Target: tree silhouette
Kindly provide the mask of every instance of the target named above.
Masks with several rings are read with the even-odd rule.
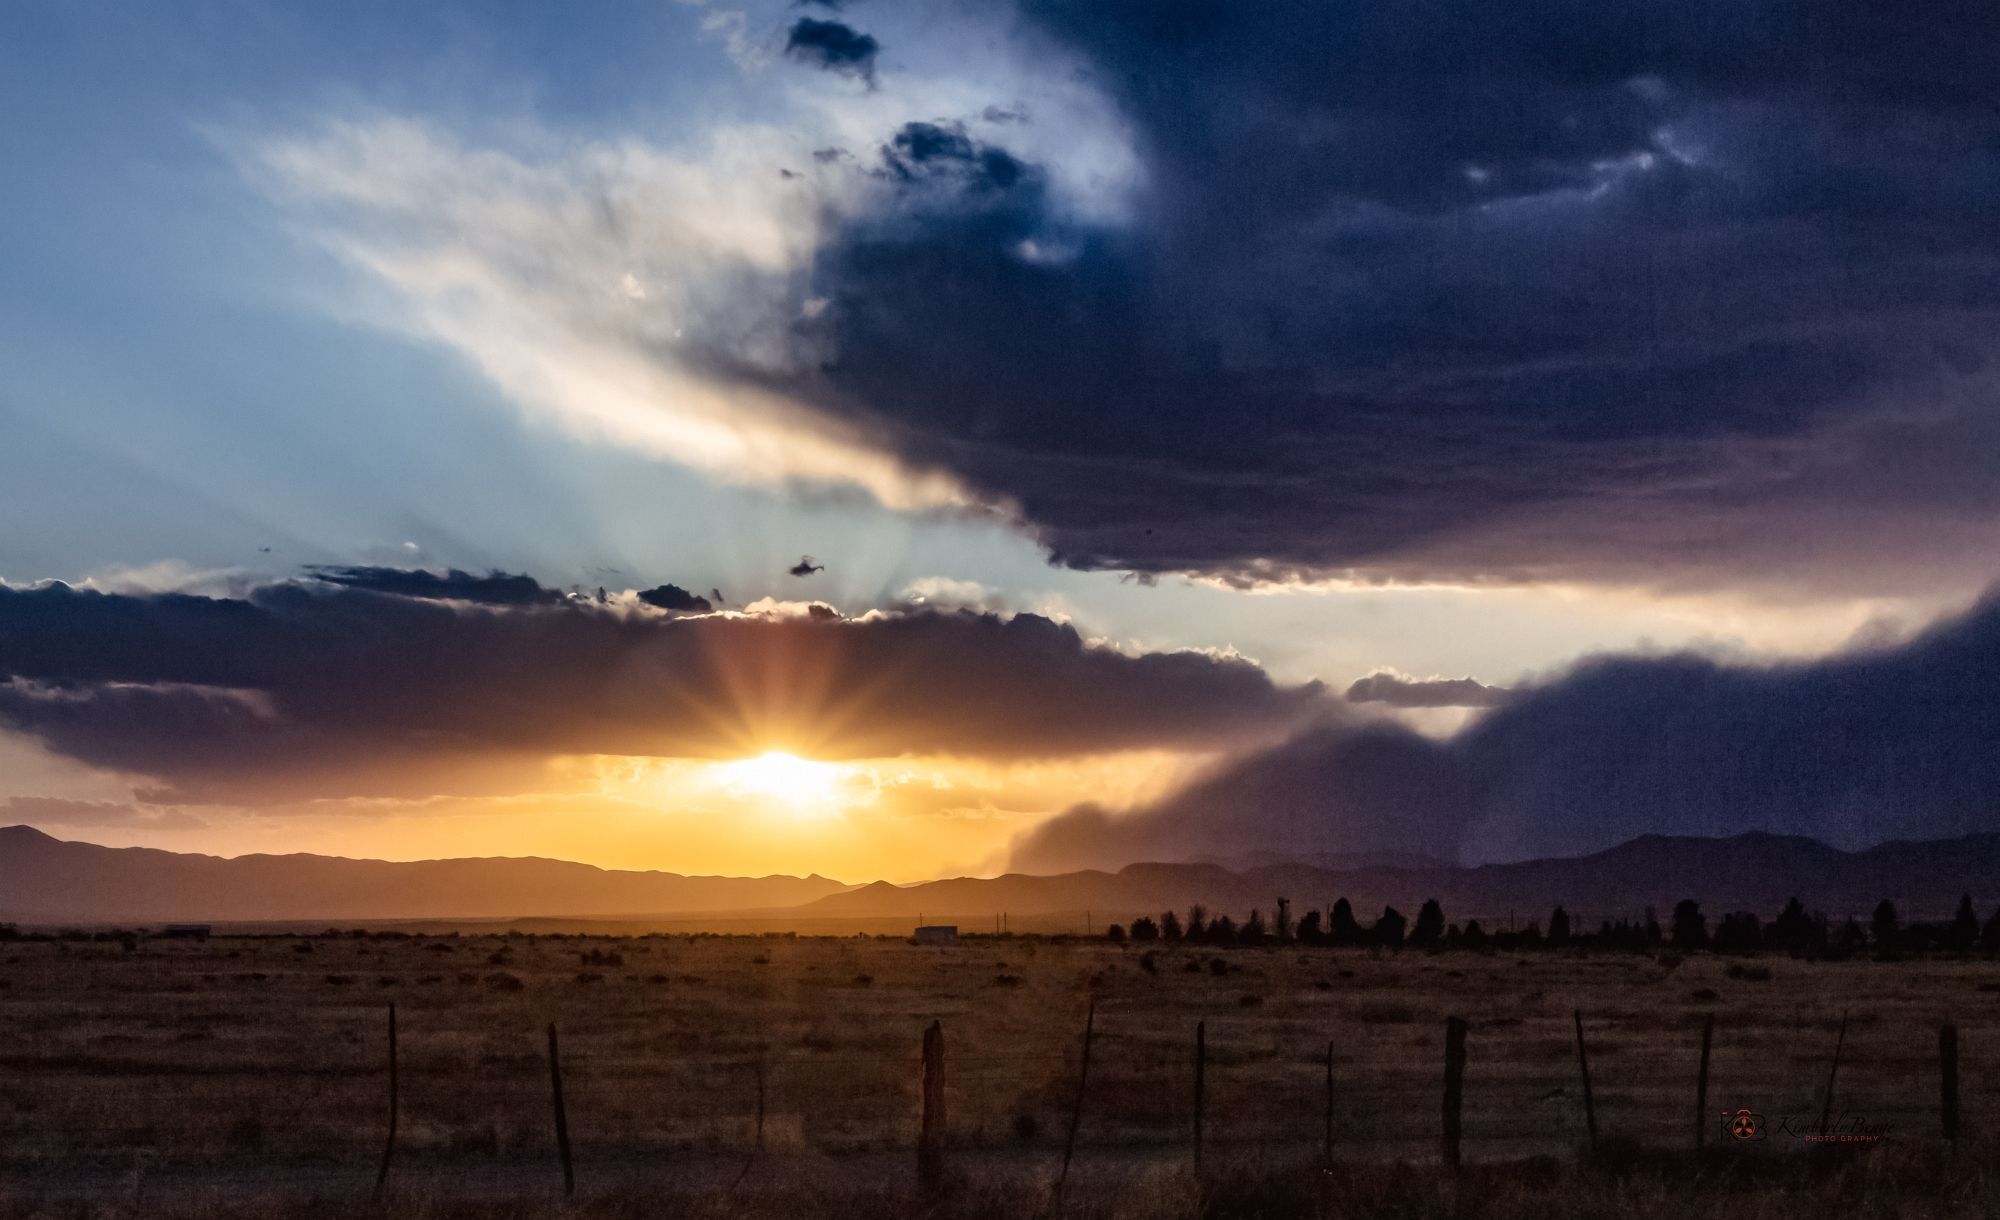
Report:
[[[1128,937],[1125,929],[1121,924],[1113,923],[1107,927],[1106,936],[1111,943],[1124,943]]]
[[[2000,909],[1997,909],[1982,928],[1980,948],[1988,956],[2000,955]]]
[[[1259,910],[1253,909],[1237,935],[1238,943],[1246,945],[1261,945],[1269,939],[1265,922]]]
[[[1236,942],[1237,932],[1235,923],[1227,914],[1218,916],[1208,924],[1207,938],[1212,944],[1232,944]]]
[[[1946,945],[1955,952],[1966,953],[1971,951],[1979,944],[1980,926],[1969,895],[1965,893],[1961,899],[1946,938]]]
[[[1315,909],[1307,912],[1300,920],[1297,931],[1298,940],[1309,945],[1316,945],[1322,942],[1321,913]]]
[[[1435,948],[1441,943],[1444,931],[1445,921],[1441,906],[1434,897],[1423,903],[1408,941],[1413,948],[1426,949]]]
[[[1803,954],[1811,947],[1815,928],[1796,895],[1789,900],[1781,912],[1766,930],[1765,943],[1771,947],[1782,949],[1795,955]]]
[[[1851,954],[1859,949],[1867,940],[1866,932],[1851,915],[1845,922],[1835,940],[1836,948],[1844,955]]]
[[[1207,913],[1205,907],[1198,903],[1190,906],[1188,921],[1185,934],[1187,939],[1194,940],[1202,939],[1207,931]]]
[[[1280,897],[1276,899],[1276,919],[1274,931],[1277,939],[1281,942],[1291,941],[1293,934],[1293,927],[1290,912],[1290,903],[1288,898]]]
[[[1734,912],[1725,915],[1718,926],[1713,942],[1716,952],[1749,953],[1759,948],[1762,942],[1760,919],[1752,912]]]
[[[1709,942],[1706,921],[1697,902],[1692,899],[1683,899],[1674,908],[1672,924],[1672,943],[1674,948],[1685,951],[1707,948]]]
[[[1558,904],[1550,918],[1547,939],[1549,946],[1553,948],[1566,947],[1571,941],[1571,926],[1569,916],[1564,908]]]
[[[1871,937],[1881,954],[1889,954],[1894,952],[1900,939],[1901,923],[1897,909],[1891,900],[1885,898],[1879,903],[1872,916],[1870,927]]]
[[[1169,910],[1163,913],[1160,922],[1160,931],[1164,940],[1171,942],[1179,942],[1183,937],[1183,927],[1175,911]]]
[[[1137,942],[1150,942],[1158,940],[1160,936],[1160,930],[1155,921],[1148,916],[1141,916],[1133,921],[1129,930],[1131,939]]]
[[[1363,931],[1355,918],[1349,901],[1343,897],[1338,899],[1332,908],[1329,931],[1331,943],[1337,946],[1349,946],[1361,944],[1365,939]]]
[[[1404,941],[1408,922],[1406,918],[1392,906],[1385,906],[1383,914],[1377,921],[1373,930],[1373,936],[1376,942],[1385,948],[1400,949]]]

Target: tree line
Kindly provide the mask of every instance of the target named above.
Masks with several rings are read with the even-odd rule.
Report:
[[[1881,900],[1866,926],[1852,916],[1837,924],[1823,912],[1808,912],[1796,896],[1770,921],[1748,910],[1725,913],[1713,927],[1695,899],[1681,900],[1663,925],[1649,906],[1641,920],[1602,920],[1594,930],[1582,926],[1559,904],[1545,924],[1533,919],[1518,929],[1488,929],[1477,919],[1449,923],[1438,899],[1425,900],[1413,922],[1391,905],[1369,924],[1360,923],[1346,897],[1334,902],[1325,917],[1315,908],[1294,921],[1288,899],[1277,898],[1272,919],[1253,908],[1241,923],[1195,903],[1183,918],[1174,910],[1109,925],[1105,934],[1114,943],[1182,942],[1222,947],[1296,943],[1308,946],[1433,950],[1511,951],[1541,948],[1585,948],[1642,952],[1664,948],[1725,953],[1782,952],[1801,957],[1845,958],[1869,951],[1881,959],[1938,952],[2000,956],[2000,908],[1982,922],[1966,894],[1949,921],[1906,923],[1891,900]]]

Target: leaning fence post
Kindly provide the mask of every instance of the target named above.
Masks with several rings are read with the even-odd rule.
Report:
[[[558,1150],[563,1173],[565,1195],[574,1194],[574,1177],[559,1058],[556,1026],[550,1022],[547,1031],[548,1054],[552,1091],[553,1111]]]
[[[1199,1173],[1202,1159],[1205,1115],[1205,1022],[1198,1022],[1196,1027],[1194,1077],[1193,1126],[1193,1160],[1195,1171]]]
[[[1823,1099],[1823,1107],[1820,1119],[1819,1133],[1823,1135],[1827,1133],[1834,1093],[1834,1089],[1848,1021],[1848,1013],[1844,1009],[1837,1035],[1836,1044]]]
[[[1708,1085],[1712,1037],[1714,1030],[1715,1018],[1712,1012],[1707,1015],[1702,1033],[1697,1088],[1695,1146],[1698,1154],[1704,1150],[1709,1118],[1707,1104]]]
[[[377,1196],[383,1191],[390,1169],[397,1133],[399,1106],[399,1083],[398,1072],[396,1007],[392,1002],[388,1008],[388,1123],[384,1150],[375,1185]]]
[[[1093,999],[1088,1009],[1077,1090],[1073,1102],[1061,1169],[1056,1186],[1059,1195],[1066,1180],[1073,1156],[1087,1082],[1094,1031],[1094,1017],[1095,1003]]]
[[[1941,1025],[1938,1038],[1941,1075],[1940,1116],[1943,1137],[1955,1145],[1959,1128],[1958,1051],[1958,1037],[1955,1025],[1948,1023]]]
[[[944,1044],[941,1023],[935,1019],[923,1034],[920,1079],[922,1105],[918,1148],[918,1172],[920,1185],[927,1190],[935,1188],[942,1175],[943,1142],[946,1125],[944,1059]]]
[[[1455,1173],[1461,1164],[1462,1106],[1463,1073],[1465,1060],[1466,1021],[1453,1015],[1447,1019],[1446,1030],[1442,1139],[1442,1155],[1447,1167]]]
[[[1585,1113],[1590,1150],[1595,1153],[1597,1145],[1597,1127],[1592,1086],[1580,1010],[1573,1010]]]

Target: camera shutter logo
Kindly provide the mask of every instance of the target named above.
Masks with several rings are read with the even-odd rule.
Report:
[[[1733,1112],[1727,1111],[1722,1112],[1723,1126],[1728,1135],[1740,1142],[1754,1142],[1762,1140],[1765,1136],[1763,1117],[1747,1108],[1741,1108]]]

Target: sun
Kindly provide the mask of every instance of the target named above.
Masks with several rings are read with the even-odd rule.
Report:
[[[755,757],[722,764],[718,769],[720,782],[732,795],[781,804],[799,812],[810,812],[831,809],[843,803],[844,768],[834,764],[805,759],[784,751],[769,751]]]

